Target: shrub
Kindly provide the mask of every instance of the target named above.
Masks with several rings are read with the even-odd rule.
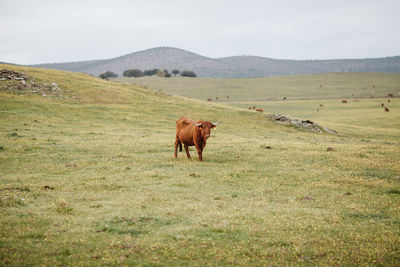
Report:
[[[103,79],[110,78],[114,78],[118,76],[116,73],[109,71],[107,71],[103,73],[98,76]]]
[[[181,74],[181,76],[186,77],[197,77],[197,75],[192,71],[182,71]]]
[[[126,70],[123,72],[123,76],[126,77],[139,77],[143,76],[143,72],[141,70],[137,69],[133,69],[129,70]]]
[[[181,72],[177,69],[173,69],[175,70],[172,70],[172,72],[175,76]]]
[[[154,75],[153,70],[145,70],[143,73],[144,76],[150,76]]]
[[[164,68],[164,77],[169,78],[171,77],[171,75],[166,68],[165,70]]]
[[[157,72],[157,76],[162,77],[166,76],[165,75],[165,74],[164,70],[158,70]]]

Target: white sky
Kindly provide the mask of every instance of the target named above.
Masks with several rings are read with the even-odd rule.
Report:
[[[42,0],[38,1],[20,0],[0,0],[0,61],[24,64],[77,61],[84,60],[110,58],[154,47],[169,46],[180,48],[213,58],[247,54],[282,59],[318,59],[383,57],[400,55],[400,0],[259,0],[203,0],[199,1],[183,0],[134,0],[130,1],[116,0],[101,1],[87,0]]]

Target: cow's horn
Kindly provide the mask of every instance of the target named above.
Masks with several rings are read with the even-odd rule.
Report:
[[[221,121],[220,119],[218,122],[214,123],[211,123],[215,126],[217,126]]]
[[[200,127],[202,124],[203,123],[197,124],[194,120],[190,120],[195,126]]]

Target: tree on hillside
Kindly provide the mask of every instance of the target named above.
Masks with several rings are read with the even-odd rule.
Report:
[[[197,77],[197,75],[192,71],[185,71],[187,70],[183,71],[182,70],[181,75],[183,77]]]
[[[143,73],[144,76],[149,76],[156,75],[159,69],[152,69],[150,70],[145,70]]]
[[[118,75],[115,73],[110,71],[106,71],[106,72],[100,74],[99,77],[103,79],[110,78],[116,78]]]
[[[171,77],[171,75],[166,68],[165,70],[164,68],[164,77],[169,78]]]
[[[156,75],[160,77],[164,77],[165,75],[165,74],[164,70],[158,70]]]
[[[137,69],[133,69],[129,70],[126,70],[123,72],[123,76],[126,77],[139,77],[143,76],[143,72],[141,70]]]
[[[181,72],[177,69],[173,69],[175,70],[172,70],[172,72],[175,76]]]
[[[143,73],[144,76],[150,76],[154,75],[153,72],[153,70],[145,70]]]

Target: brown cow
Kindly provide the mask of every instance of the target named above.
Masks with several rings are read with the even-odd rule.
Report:
[[[256,108],[256,111],[261,112],[263,112],[263,109],[259,108]]]
[[[347,100],[342,100],[342,103],[347,103]]]
[[[389,112],[389,108],[386,107],[384,108],[385,112]]]
[[[180,118],[176,123],[176,132],[175,151],[174,155],[176,159],[177,157],[178,144],[181,152],[182,150],[182,142],[184,145],[185,149],[188,159],[192,158],[189,152],[189,146],[195,146],[198,154],[199,161],[202,161],[202,154],[203,150],[206,145],[206,141],[210,136],[210,130],[218,125],[221,122],[213,123],[206,121],[197,120],[196,122],[191,119],[185,118]]]
[[[384,103],[381,103],[381,107],[384,107]]]

